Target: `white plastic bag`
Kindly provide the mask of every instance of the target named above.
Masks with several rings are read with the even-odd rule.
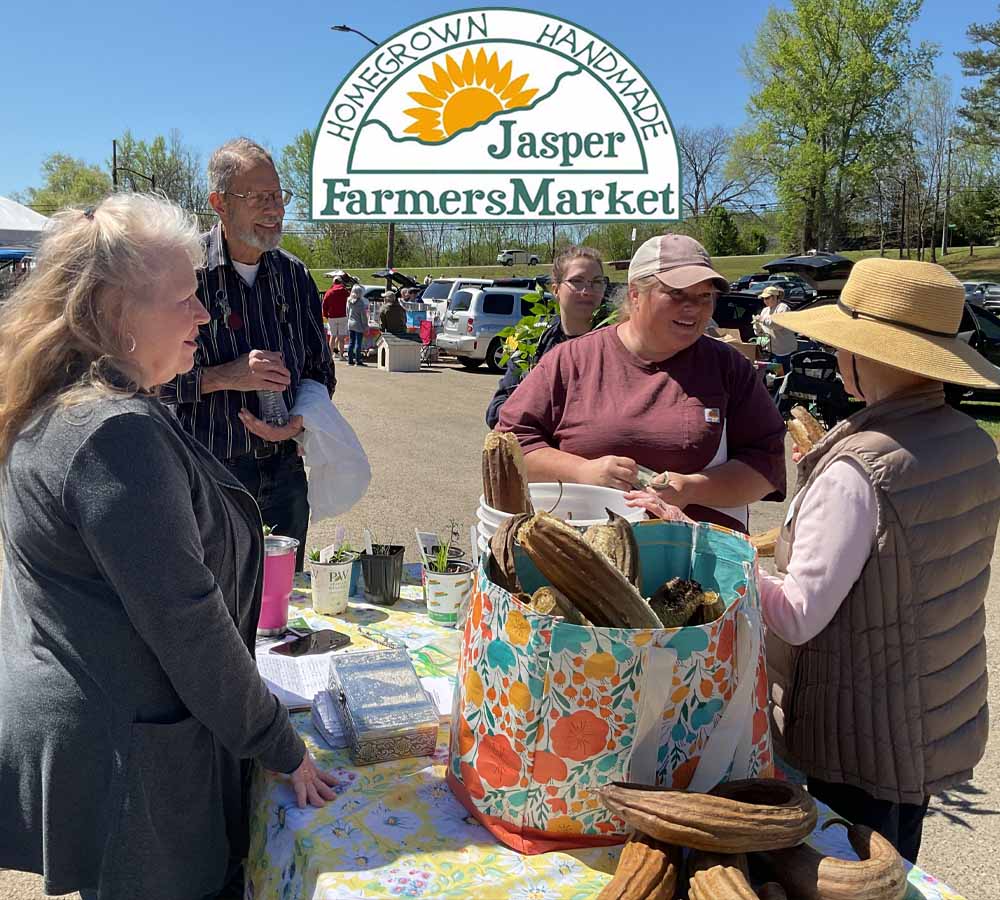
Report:
[[[308,495],[312,520],[317,521],[346,513],[365,495],[371,480],[371,471],[367,456],[355,432],[333,403],[325,387],[317,382],[306,379],[301,382],[291,415],[302,415],[304,422],[304,431],[295,439],[303,449],[305,465],[309,468]]]

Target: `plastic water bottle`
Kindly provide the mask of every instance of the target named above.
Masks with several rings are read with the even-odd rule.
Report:
[[[259,405],[260,418],[268,424],[277,427],[285,426],[288,421],[288,411],[282,393],[277,391],[257,390]]]

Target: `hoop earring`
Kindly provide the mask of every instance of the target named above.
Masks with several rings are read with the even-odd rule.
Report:
[[[131,354],[135,351],[137,346],[135,336],[128,332],[127,336],[130,342],[130,345],[127,350],[128,353]]]

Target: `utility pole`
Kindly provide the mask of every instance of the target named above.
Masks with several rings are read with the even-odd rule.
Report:
[[[388,223],[386,263],[386,268],[389,269],[393,268],[394,258],[395,226],[393,222]]]
[[[948,225],[951,175],[951,163],[953,139],[949,134],[947,141],[946,185],[944,203],[944,219],[942,227],[941,249],[942,259],[947,251]]]
[[[899,259],[903,259],[904,248],[906,245],[906,178],[904,177],[901,182],[901,202],[900,233]]]
[[[112,172],[113,190],[117,191],[118,182],[117,177],[117,143],[116,139],[113,139],[113,159]]]

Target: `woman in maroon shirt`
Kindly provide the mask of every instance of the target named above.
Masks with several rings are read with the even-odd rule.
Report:
[[[680,508],[693,518],[747,531],[749,504],[762,498],[782,500],[785,492],[784,423],[751,364],[737,350],[704,335],[718,292],[728,284],[714,269],[704,248],[691,237],[669,234],[650,239],[635,253],[629,271],[627,320],[616,326],[602,329],[551,350],[503,407],[497,430],[514,432],[525,452],[529,481],[561,481],[601,485],[629,491],[637,484],[639,466],[668,474],[655,494],[633,493],[631,502],[661,516],[666,505]]]

